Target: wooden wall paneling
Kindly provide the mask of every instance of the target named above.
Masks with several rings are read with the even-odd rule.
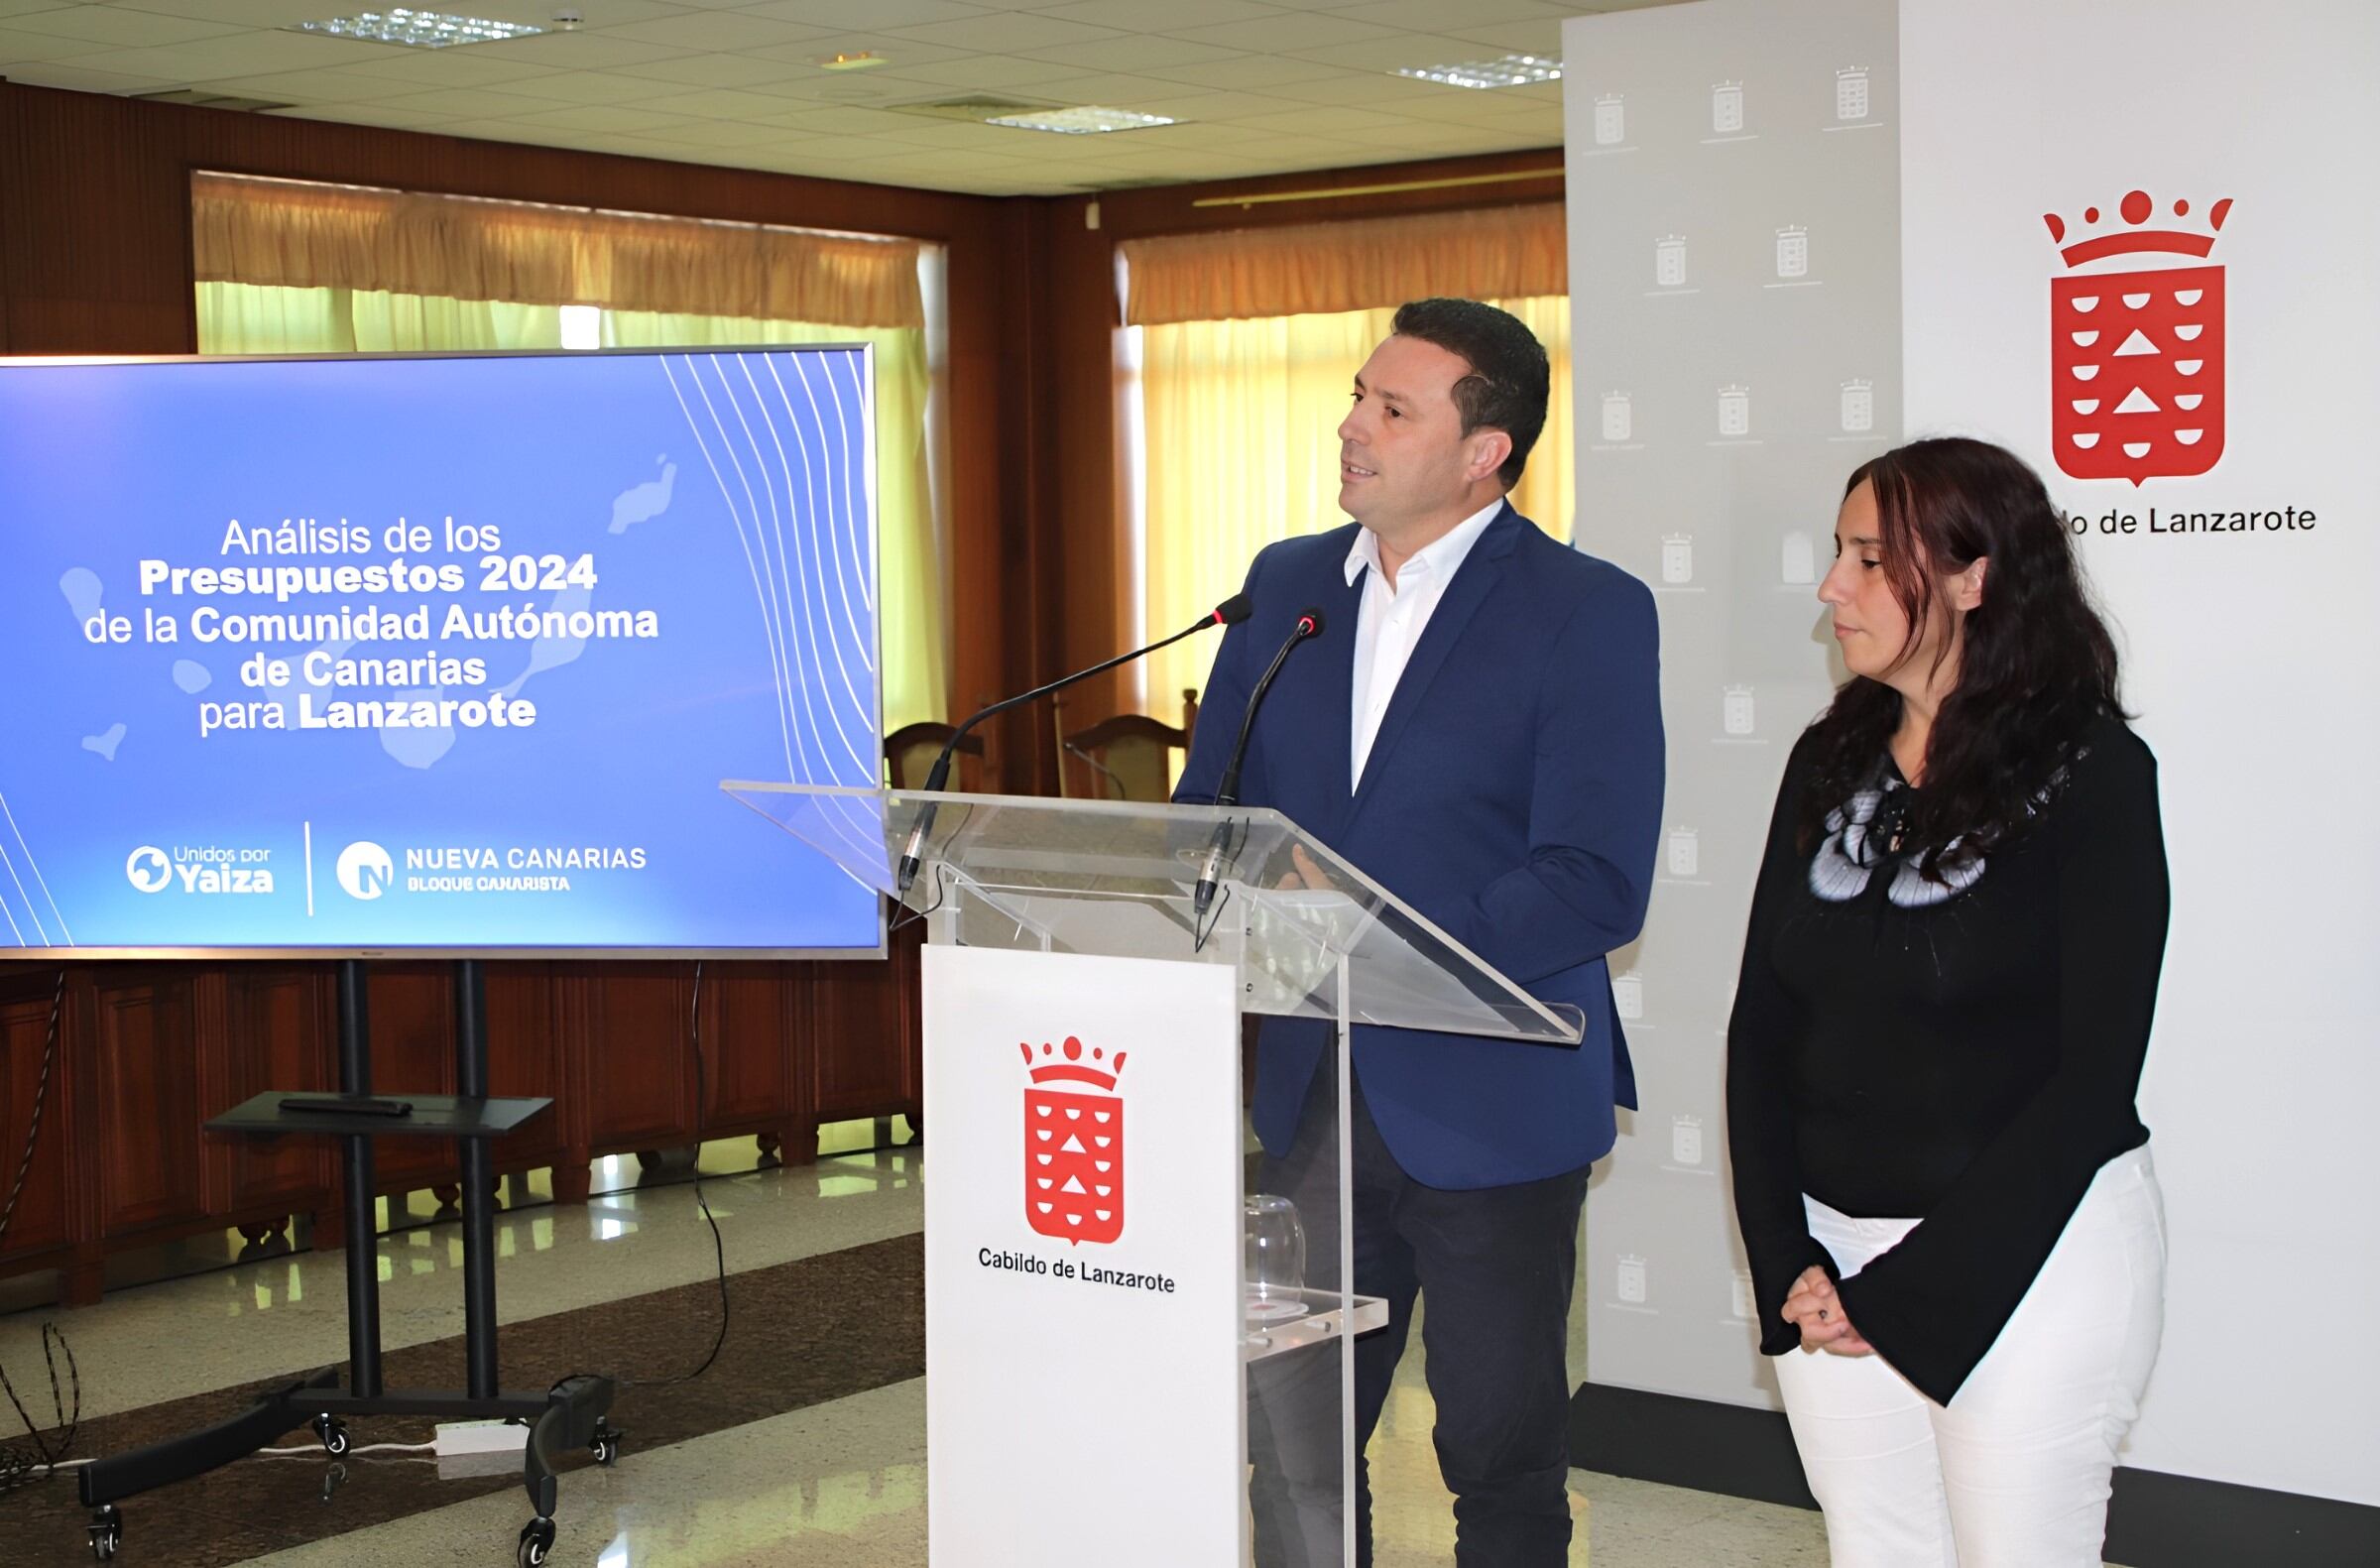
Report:
[[[331,974],[321,965],[240,963],[197,973],[216,984],[201,988],[202,1117],[211,1117],[267,1090],[327,1092],[336,1090],[335,1010]],[[316,1211],[328,1201],[334,1180],[335,1150],[324,1139],[209,1138],[208,1143],[209,1213],[228,1216],[253,1243],[280,1229],[289,1216]]]
[[[572,1032],[582,1046],[570,1090],[583,1107],[589,1155],[665,1149],[690,1145],[693,1140],[693,1077],[688,1031],[692,966],[690,962],[589,963],[572,965],[572,977],[565,984],[577,997]]]
[[[44,1090],[42,1078],[56,971],[13,976],[0,984],[0,1205],[4,1205],[21,1167],[25,1173],[15,1212],[0,1240],[0,1272],[14,1273],[60,1265],[73,1234],[71,1160],[78,1107],[69,1086],[76,1053],[71,1032],[78,1024],[70,997]],[[34,1122],[37,1099],[42,1105],[37,1139]],[[29,1138],[33,1140],[31,1164],[24,1164]]]
[[[1015,557],[1016,542],[1005,520],[1014,519],[1024,498],[1015,493],[1026,391],[1009,318],[1011,295],[1031,276],[1012,255],[1012,218],[951,238],[948,247],[948,378],[952,521],[946,578],[952,641],[949,706],[952,723],[1030,682],[1017,595],[1031,580]],[[988,766],[996,788],[1023,788],[1032,760],[1019,725],[995,721],[987,728]]]
[[[442,961],[374,962],[368,966],[367,994],[373,1069],[373,1093],[385,1096],[454,1093],[454,1004],[450,965]],[[451,1186],[459,1179],[459,1160],[450,1140],[388,1137],[374,1143],[375,1184],[383,1194]]]
[[[98,983],[94,1037],[97,1071],[97,1150],[100,1161],[100,1235],[111,1242],[199,1220],[206,1210],[201,1176],[199,1067],[195,1006],[196,976],[190,969],[141,966],[103,970]]]
[[[552,1166],[555,1199],[564,1203],[585,1201],[586,1161],[571,1158],[565,1085],[569,1073],[555,991],[554,965],[543,961],[491,961],[485,967],[489,1091],[492,1095],[553,1098],[555,1105],[512,1136],[497,1142],[492,1150],[492,1167],[501,1174]]]
[[[921,1016],[918,1005],[922,924],[912,922],[892,933],[889,961],[828,961],[812,965],[807,1027],[813,1086],[812,1109],[818,1122],[902,1113],[921,1115]]]
[[[801,1096],[792,1061],[793,1001],[798,989],[799,961],[708,961],[703,970],[700,1009],[700,1075],[704,1092],[700,1125],[702,1139],[759,1135],[766,1150],[778,1151],[797,1121],[795,1102]]]
[[[1091,665],[1136,645],[1136,588],[1119,457],[1119,386],[1115,364],[1121,313],[1115,290],[1115,248],[1087,225],[1092,199],[1070,196],[1043,204],[1049,246],[1045,265],[1055,302],[1044,324],[1043,400],[1050,421],[1047,526],[1052,537],[1050,597],[1060,609],[1055,673]],[[1077,731],[1116,713],[1140,710],[1178,723],[1178,693],[1152,693],[1153,705],[1144,707],[1130,695],[1138,689],[1137,671],[1129,667],[1086,682],[1066,694],[1065,727]],[[1217,587],[1217,602],[1239,588],[1238,579]],[[1149,627],[1147,639],[1179,629]]]

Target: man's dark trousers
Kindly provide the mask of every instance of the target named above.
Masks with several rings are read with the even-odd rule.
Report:
[[[1573,1530],[1567,1491],[1567,1328],[1589,1166],[1524,1184],[1460,1191],[1434,1190],[1407,1177],[1379,1137],[1357,1085],[1351,1122],[1355,1291],[1388,1301],[1390,1325],[1356,1341],[1358,1565],[1371,1563],[1369,1492],[1362,1452],[1378,1422],[1419,1295],[1426,1293],[1425,1372],[1437,1415],[1434,1439],[1443,1480],[1455,1497],[1458,1568],[1562,1568]],[[1256,1363],[1250,1375],[1250,1438],[1256,1474],[1252,1495],[1257,1568],[1313,1568],[1340,1562],[1339,1356],[1325,1344]],[[1264,1160],[1261,1187],[1295,1201],[1308,1234],[1308,1283],[1336,1287],[1338,1261],[1330,1074],[1319,1075],[1288,1153]]]

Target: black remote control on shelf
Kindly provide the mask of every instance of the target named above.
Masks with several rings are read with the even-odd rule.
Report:
[[[414,1112],[413,1102],[386,1098],[352,1097],[289,1096],[279,1100],[279,1110],[294,1113],[320,1113],[398,1118],[409,1116]]]

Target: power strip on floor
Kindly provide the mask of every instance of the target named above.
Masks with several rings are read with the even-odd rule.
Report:
[[[510,1420],[493,1419],[442,1423],[435,1430],[436,1455],[442,1459],[465,1455],[516,1452],[526,1449],[530,1430],[526,1424]]]

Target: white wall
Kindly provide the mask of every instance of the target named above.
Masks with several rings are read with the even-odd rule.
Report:
[[[1782,582],[1784,535],[1811,531],[1821,564],[1843,474],[1906,431],[1984,433],[2035,461],[2062,504],[2090,522],[2082,551],[2127,651],[2127,697],[2159,759],[2177,913],[2142,1102],[2168,1203],[2172,1257],[2165,1346],[2126,1462],[2140,1468],[2380,1504],[2380,1181],[2369,1153],[2380,1109],[2380,817],[2366,805],[2380,772],[2371,714],[2380,498],[2380,176],[2375,175],[2380,9],[2368,0],[2297,0],[2244,10],[2232,0],[1709,0],[1565,25],[1581,543],[1652,581],[1662,603],[1673,830],[1694,829],[1696,873],[1664,876],[1634,965],[1644,1016],[1629,1026],[1647,1102],[1590,1199],[1586,1271],[1592,1381],[1754,1404],[1774,1397],[1728,1295],[1739,1260],[1719,1162],[1723,1026],[1765,814],[1785,749],[1834,681],[1808,586]],[[2210,255],[2227,288],[2224,451],[2197,478],[2072,479],[2052,456],[2051,279],[2067,269],[2042,214],[2065,215],[2069,241],[2118,228],[2122,197],[2137,187],[2157,198],[2155,226],[2202,227],[2216,199],[2234,201]],[[2215,535],[2149,534],[2149,514],[2294,508],[2315,528]],[[1838,119],[1833,75],[1864,65],[1868,129]],[[1873,429],[1843,429],[1836,388],[1872,381]],[[1806,227],[1807,274],[1779,275],[1773,231]],[[1599,409],[1606,391],[1629,393],[1629,437],[1605,440]],[[1748,386],[1748,428],[1724,435],[1715,400]],[[1683,236],[1684,280],[1662,287],[1655,247]],[[1687,577],[1664,581],[1664,544],[1689,535]],[[1751,686],[1750,727],[1729,731],[1726,692]],[[1723,134],[1721,93],[1739,85],[1744,123]],[[2155,256],[2083,264],[2087,273],[2170,265]],[[2135,517],[2135,533],[2100,533],[2107,513]]]
[[[2127,698],[2158,757],[2176,911],[2142,1105],[2170,1214],[2171,1262],[2165,1346],[2127,1461],[2139,1467],[2380,1504],[2380,1216],[2371,1148],[2380,1102],[2379,819],[2369,805],[2380,761],[2371,724],[2380,452],[2380,313],[2379,141],[2380,9],[2365,0],[2297,0],[2247,9],[2214,0],[1903,0],[1903,246],[1908,430],[1983,432],[2039,465],[2063,506],[2092,522],[2083,554],[2127,646]],[[2234,201],[2208,258],[2226,272],[2228,426],[2221,460],[2201,478],[2077,480],[2057,472],[2052,452],[2049,284],[2063,265],[2042,214],[2059,212],[2077,237],[2121,229],[2119,202],[2135,188],[2156,198],[2155,226],[2200,230],[2217,198]],[[2295,507],[2316,513],[2314,530],[2153,537],[2147,513]],[[2155,255],[2084,265],[2083,273],[2179,264]],[[2138,518],[2139,533],[2106,535],[2096,522],[2112,510]]]

